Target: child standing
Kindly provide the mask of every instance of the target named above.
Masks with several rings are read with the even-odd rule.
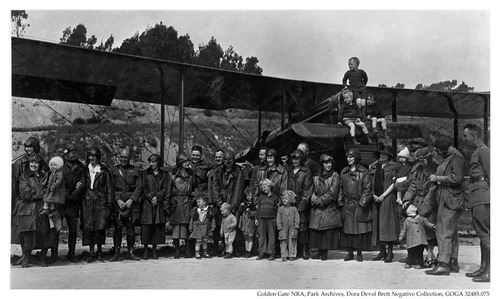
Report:
[[[256,260],[260,260],[269,255],[269,261],[275,260],[276,223],[277,207],[278,207],[279,199],[277,195],[273,194],[271,189],[273,185],[272,181],[269,179],[263,179],[260,183],[261,192],[257,200],[257,206],[255,218],[256,218],[255,223],[256,223],[259,237],[258,241],[259,243],[259,255]]]
[[[397,164],[394,169],[394,182],[397,192],[397,203],[401,205],[404,193],[407,191],[407,184],[405,183],[410,173],[412,166],[409,160],[411,156],[407,147],[403,149],[398,153],[398,158],[399,160]]]
[[[362,118],[365,118],[366,114],[366,108],[365,110],[367,92],[366,87],[368,80],[367,73],[363,70],[358,68],[360,64],[360,60],[356,57],[351,57],[348,61],[349,70],[345,74],[342,81],[343,82],[343,86],[347,87],[347,80],[349,84],[349,88],[353,91],[353,95],[357,105],[362,111]]]
[[[279,232],[278,237],[280,241],[281,256],[283,262],[289,258],[290,261],[295,261],[297,250],[297,239],[300,226],[300,218],[298,210],[295,205],[296,194],[290,190],[285,190],[281,196],[282,206],[278,207],[277,218],[277,228]]]
[[[365,110],[366,108],[366,119],[371,120],[372,122],[372,133],[374,134],[378,132],[377,123],[381,123],[383,138],[384,138],[388,139],[389,137],[387,133],[387,123],[385,117],[378,107],[377,106],[375,100],[374,95],[369,94],[367,96]]]
[[[50,175],[47,185],[47,189],[44,196],[43,201],[44,202],[42,214],[52,217],[56,214],[56,204],[65,204],[66,192],[64,176],[62,168],[64,164],[63,158],[56,156],[49,161]]]
[[[344,101],[340,106],[338,114],[338,119],[342,121],[338,124],[344,124],[350,128],[350,133],[352,140],[354,144],[358,145],[360,144],[355,137],[355,126],[359,126],[362,130],[366,137],[369,143],[374,143],[369,137],[367,128],[364,122],[361,121],[361,115],[359,109],[353,102],[353,92],[347,89],[343,89],[342,93]]]
[[[417,208],[413,205],[408,205],[405,212],[406,218],[402,229],[399,236],[399,240],[402,241],[406,237],[408,256],[406,261],[405,268],[408,269],[412,266],[416,269],[421,269],[423,265],[423,252],[426,245],[428,245],[425,228],[435,229],[435,224],[431,223],[426,219],[417,214]]]
[[[197,207],[191,210],[190,229],[191,233],[190,238],[196,240],[195,247],[195,255],[197,259],[206,258],[211,258],[207,253],[207,245],[209,237],[213,235],[213,231],[215,227],[215,220],[211,208],[207,206],[207,195],[199,193],[196,199]],[[203,251],[203,255],[200,254],[201,244]]]
[[[231,205],[227,203],[223,203],[221,207],[221,213],[223,218],[221,224],[220,235],[224,238],[225,244],[225,253],[222,257],[226,259],[232,258],[233,247],[232,245],[234,241],[236,234],[237,220],[235,216],[231,212]]]
[[[244,236],[245,242],[245,253],[243,257],[247,258],[251,257],[251,252],[253,245],[253,239],[255,231],[255,206],[253,202],[253,196],[249,187],[246,187],[244,191],[245,197],[246,195],[246,200],[241,203],[240,208],[240,213],[241,215],[239,223],[239,228]]]

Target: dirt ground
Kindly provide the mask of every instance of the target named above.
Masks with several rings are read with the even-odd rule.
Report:
[[[462,239],[459,256],[460,272],[442,277],[425,275],[424,270],[404,269],[404,264],[397,262],[406,255],[406,250],[396,248],[394,262],[370,261],[378,253],[374,251],[364,252],[364,262],[350,261],[344,262],[345,251],[330,250],[328,261],[298,259],[294,261],[282,262],[279,258],[274,261],[239,258],[225,259],[216,257],[209,259],[173,259],[173,252],[170,247],[166,246],[160,250],[160,259],[154,260],[108,262],[109,254],[105,258],[105,262],[86,263],[84,260],[74,264],[67,262],[64,257],[67,251],[67,244],[61,244],[59,252],[60,256],[58,261],[49,267],[43,268],[36,264],[28,268],[12,265],[10,273],[11,289],[153,289],[182,290],[210,289],[221,290],[246,290],[250,295],[261,296],[256,293],[262,290],[298,290],[302,289],[339,290],[348,296],[345,290],[429,290],[442,293],[446,290],[477,290],[481,292],[490,291],[490,283],[473,283],[470,278],[465,277],[465,273],[476,270],[480,261],[478,242],[474,238]],[[11,255],[21,255],[18,246],[12,245]],[[78,247],[76,253],[84,257],[87,249]],[[112,242],[109,238],[104,250],[109,250]]]

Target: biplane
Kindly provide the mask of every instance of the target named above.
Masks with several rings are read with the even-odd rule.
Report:
[[[215,110],[224,110],[230,108],[259,111],[258,134],[252,147],[241,153],[239,157],[243,160],[255,155],[260,146],[274,147],[279,151],[291,151],[301,142],[308,142],[316,156],[326,151],[344,160],[345,147],[352,146],[348,141],[348,129],[335,122],[331,96],[341,91],[343,85],[295,80],[248,74],[200,66],[88,49],[28,39],[12,37],[12,96],[109,106],[116,99],[161,104],[160,154],[164,156],[165,118],[165,105],[179,106],[179,149],[184,147],[184,111],[185,107]],[[394,145],[396,139],[417,138],[426,138],[429,130],[423,123],[398,122],[398,116],[417,116],[454,119],[454,138],[457,143],[459,119],[483,119],[486,143],[488,143],[488,134],[490,107],[490,92],[472,92],[436,91],[374,87],[368,87],[368,92],[376,96],[378,107],[392,118],[388,125],[388,133]],[[261,132],[261,112],[271,112],[280,114],[280,127],[272,132]],[[361,145],[360,149],[367,162],[372,161],[376,146]]]

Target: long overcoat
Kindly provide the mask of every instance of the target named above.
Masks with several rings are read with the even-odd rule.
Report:
[[[39,214],[43,209],[43,199],[46,188],[47,173],[43,172],[38,174],[30,170],[27,170],[19,177],[19,198],[20,202],[18,212],[19,217],[18,220],[18,233],[34,231],[46,231],[48,224],[48,218]]]
[[[244,182],[244,178],[243,173],[241,167],[234,165],[231,170],[227,172],[224,166],[216,168],[214,173],[213,188],[214,197],[219,206],[223,203],[227,203],[231,205],[231,212],[238,218],[239,215],[237,214],[238,208],[241,203],[243,198]]]
[[[374,242],[377,238],[382,242],[396,242],[400,233],[400,221],[398,215],[398,206],[396,200],[396,194],[392,190],[384,199],[380,204],[373,204],[373,212],[375,216],[379,214],[379,218],[374,216],[373,225],[378,230],[374,229],[372,237]],[[394,171],[396,163],[390,160],[383,168],[383,174],[384,178],[383,183],[383,190],[387,190],[393,182]],[[369,172],[372,180],[372,187],[374,193],[376,166],[378,162],[372,163],[369,168]]]
[[[63,168],[65,180],[66,198],[64,206],[61,206],[59,210],[61,217],[75,218],[79,217],[80,208],[82,203],[82,196],[84,192],[84,188],[76,188],[77,184],[82,178],[84,174],[85,168],[81,162],[76,159],[71,166],[67,163],[64,163]]]
[[[81,225],[83,231],[94,231],[107,229],[106,228],[108,224],[111,212],[111,206],[115,201],[115,194],[113,178],[110,173],[109,169],[104,165],[100,164],[100,171],[95,176],[93,186],[91,186],[91,181],[89,169],[86,166],[84,173],[84,181],[85,195],[82,201],[82,210]]]
[[[364,166],[357,164],[356,169],[352,172],[348,166],[343,169],[340,174],[340,199],[339,204],[341,207],[341,217],[343,221],[343,232],[347,234],[360,234],[367,233],[372,231],[373,211],[372,204],[373,200],[371,179],[368,171]]]
[[[342,226],[341,215],[338,206],[340,183],[340,177],[338,173],[334,171],[324,172],[319,176],[315,176],[313,179],[313,193],[311,199],[310,224],[308,228],[318,230],[325,230]]]
[[[166,223],[166,215],[164,207],[166,198],[167,189],[171,183],[171,175],[167,172],[160,169],[156,175],[151,168],[148,168],[141,173],[141,177],[138,181],[134,192],[131,199],[140,203],[141,212],[140,221],[141,225],[163,224]],[[150,201],[155,197],[157,198],[157,203],[154,207]]]
[[[174,168],[172,171],[172,178],[168,187],[167,188],[166,199],[167,201],[165,206],[167,211],[170,215],[169,219],[171,224],[176,225],[181,224],[188,225],[190,222],[190,210],[195,207],[195,200],[193,194],[196,187],[196,182],[194,174],[191,169],[186,169],[185,175],[180,172],[178,168]]]
[[[292,168],[288,173],[288,185],[287,189],[293,191],[296,195],[296,206],[300,215],[300,232],[308,229],[310,218],[310,199],[312,195],[313,191],[313,185],[312,174],[311,170],[306,167],[302,166],[298,170],[295,174]]]
[[[252,193],[256,201],[260,193],[259,185],[262,180],[266,178],[270,179],[275,185],[271,188],[273,194],[275,194],[279,197],[282,193],[284,191],[288,189],[288,174],[282,165],[278,164],[274,170],[270,169],[268,165],[262,166],[256,174],[256,178],[253,182]]]

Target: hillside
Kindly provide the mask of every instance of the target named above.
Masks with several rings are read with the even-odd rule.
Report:
[[[12,157],[16,158],[23,153],[22,143],[30,136],[36,136],[41,140],[42,154],[47,158],[55,154],[59,148],[68,142],[74,142],[78,147],[83,149],[93,145],[109,149],[104,158],[108,163],[113,163],[114,158],[112,152],[116,153],[122,146],[131,146],[137,154],[133,162],[145,166],[144,162],[153,153],[159,153],[160,117],[160,105],[153,104],[114,100],[110,107],[21,98],[12,98]],[[206,150],[206,157],[209,161],[213,153],[218,147],[232,150],[237,152],[250,146],[256,138],[257,132],[257,117],[255,111],[210,111],[194,109],[186,109],[185,132],[185,150],[187,151],[194,143],[202,145]],[[165,156],[168,164],[173,166],[175,157],[178,152],[178,107],[166,106],[166,121]],[[273,129],[279,122],[275,119],[263,123],[262,128],[267,129]],[[80,151],[80,158],[85,159],[85,153]]]

